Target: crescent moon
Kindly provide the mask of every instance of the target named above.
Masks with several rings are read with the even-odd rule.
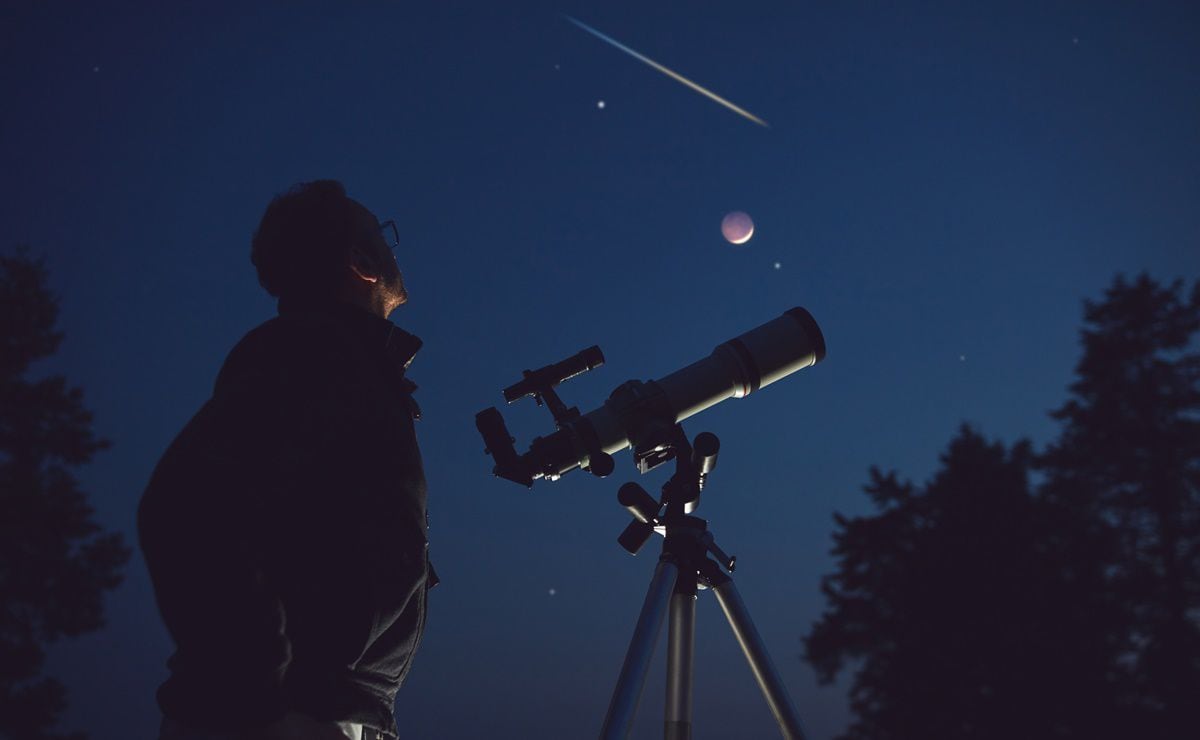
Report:
[[[744,244],[749,241],[752,237],[754,233],[754,228],[752,225],[749,230],[741,238],[733,239],[728,240],[733,244],[738,245]]]
[[[734,211],[726,214],[721,223],[721,233],[729,243],[736,245],[744,244],[754,235],[754,224],[749,215],[741,211]]]

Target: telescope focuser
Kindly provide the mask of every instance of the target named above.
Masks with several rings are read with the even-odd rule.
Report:
[[[561,458],[564,453],[556,448],[570,445],[572,438],[561,435],[535,438],[527,455],[518,455],[514,447],[515,439],[509,434],[500,412],[494,406],[476,414],[476,425],[486,444],[485,454],[491,454],[496,463],[492,472],[497,476],[531,487],[534,478],[545,472],[537,469],[537,460]],[[503,395],[508,405],[531,395],[538,406],[546,406],[553,416],[557,430],[563,431],[581,416],[578,407],[567,407],[553,388],[565,381],[603,365],[604,357],[600,348],[594,345],[568,358],[533,371],[523,370],[523,379],[503,390]],[[589,471],[601,479],[612,473],[616,466],[612,457],[603,451],[593,435],[583,435],[582,441],[589,454]]]

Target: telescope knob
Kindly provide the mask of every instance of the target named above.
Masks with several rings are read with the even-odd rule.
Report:
[[[710,432],[703,432],[697,435],[693,443],[692,461],[697,470],[698,474],[704,476],[712,472],[715,468],[720,448],[720,442],[718,437]]]
[[[596,477],[600,478],[604,478],[613,473],[615,469],[615,462],[612,456],[602,451],[589,456],[589,462],[588,471]]]
[[[719,564],[731,573],[736,569],[736,556],[731,556],[727,554],[716,544],[711,532],[705,532],[701,537],[700,541],[704,545],[706,550],[714,556]]]
[[[618,501],[637,521],[651,525],[656,524],[661,504],[657,501],[636,482],[629,482],[621,486],[618,492]]]
[[[632,521],[617,539],[620,546],[632,555],[636,555],[654,532],[654,528],[652,524],[639,521]]]

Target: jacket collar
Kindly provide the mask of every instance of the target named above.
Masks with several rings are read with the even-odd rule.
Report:
[[[401,373],[407,370],[423,343],[420,338],[400,328],[390,321],[350,303],[333,299],[317,299],[289,297],[279,299],[278,310],[280,317],[312,317],[334,324],[341,330],[372,349],[382,350],[389,363]]]

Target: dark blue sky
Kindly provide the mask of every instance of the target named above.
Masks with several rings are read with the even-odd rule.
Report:
[[[115,446],[81,474],[104,525],[133,535],[134,507],[157,456],[203,400],[229,347],[275,310],[248,263],[249,238],[270,196],[297,180],[338,177],[358,201],[401,224],[401,262],[413,300],[391,317],[427,342],[411,371],[426,415],[418,428],[428,468],[434,561],[445,583],[433,593],[428,634],[397,707],[411,738],[585,737],[597,732],[655,561],[651,549],[631,559],[613,541],[628,520],[614,493],[634,473],[627,453],[608,482],[575,473],[531,492],[492,478],[472,418],[521,373],[599,343],[608,365],[563,387],[566,401],[590,410],[623,380],[658,378],[795,305],[807,306],[826,331],[828,360],[746,400],[725,402],[686,424],[721,436],[723,455],[699,511],[739,562],[738,584],[814,739],[830,738],[848,722],[844,685],[821,688],[800,658],[800,638],[823,608],[818,579],[830,570],[831,513],[868,511],[860,488],[872,463],[922,481],[962,420],[994,437],[1048,439],[1077,355],[1081,300],[1099,295],[1115,273],[1145,270],[1163,280],[1200,273],[1200,18],[1195,2],[821,3],[452,3],[74,3],[8,2],[0,12],[0,241],[47,254],[68,340],[45,368],[84,386],[99,429]],[[152,696],[170,649],[138,557],[108,602],[109,628],[55,649],[51,665],[72,691],[67,723],[104,740],[151,736],[158,720]],[[697,659],[697,738],[774,737],[776,728],[712,599],[701,596]],[[559,13],[575,16],[769,121],[761,129],[564,22]],[[635,736],[661,732],[662,663],[648,681]],[[526,402],[505,412],[520,443],[551,429],[550,415]],[[737,208],[751,213],[759,231],[738,248],[720,239],[720,217]]]

